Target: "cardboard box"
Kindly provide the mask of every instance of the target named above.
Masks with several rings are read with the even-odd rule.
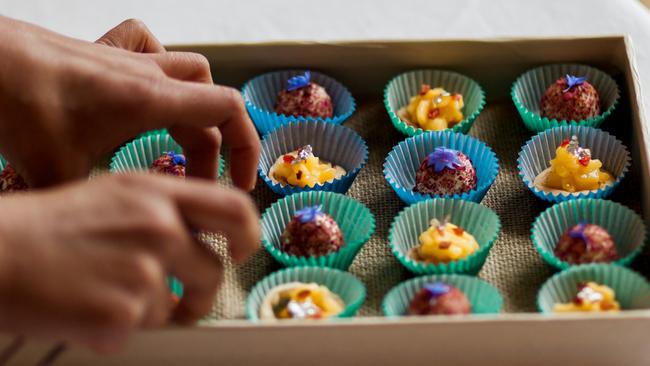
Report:
[[[552,365],[647,365],[650,361],[646,338],[650,332],[650,311],[630,311],[617,314],[551,316],[531,313],[505,314],[485,317],[388,319],[380,317],[363,317],[323,324],[294,324],[258,325],[242,320],[214,321],[195,328],[175,328],[141,332],[134,336],[124,353],[102,358],[80,348],[72,348],[60,353],[52,344],[43,342],[26,342],[16,349],[7,365],[36,364],[51,351],[59,365],[117,364],[122,365],[168,364],[275,365],[288,364],[323,365]],[[581,62],[596,66],[614,67],[624,75],[624,108],[629,108],[633,139],[632,149],[635,170],[639,172],[640,188],[650,183],[650,165],[648,161],[650,131],[646,119],[639,111],[642,98],[639,89],[632,45],[627,37],[614,36],[601,38],[511,39],[399,42],[311,43],[276,43],[225,45],[205,45],[172,47],[177,50],[201,52],[211,60],[215,82],[239,87],[252,76],[266,70],[306,66],[332,74],[345,83],[355,94],[379,99],[386,81],[404,70],[426,67],[452,69],[476,78],[485,89],[490,101],[508,101],[511,84],[519,74],[536,65],[558,62]],[[645,188],[640,190],[644,214],[650,213],[650,196]],[[12,340],[8,337],[0,342],[1,349],[7,350]]]

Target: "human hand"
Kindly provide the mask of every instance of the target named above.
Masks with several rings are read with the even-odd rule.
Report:
[[[190,178],[180,181],[172,177],[152,175],[107,175],[86,183],[76,183],[46,191],[4,196],[0,201],[0,294],[0,330],[85,344],[100,352],[117,350],[136,328],[162,325],[170,319],[184,324],[192,323],[209,311],[222,276],[222,267],[217,257],[191,234],[193,229],[221,232],[228,238],[230,254],[236,262],[241,262],[257,250],[260,236],[257,213],[249,197],[240,192],[219,188],[210,183]],[[184,284],[184,295],[174,309],[165,280],[167,275],[174,275]]]
[[[215,179],[222,136],[239,163],[231,166],[233,181],[240,188],[249,190],[254,187],[260,146],[258,137],[245,109],[240,93],[234,89],[212,84],[208,61],[200,54],[167,52],[140,21],[127,21],[106,34],[96,44],[72,39],[26,23],[0,17],[0,48],[4,59],[0,67],[0,127],[0,150],[32,187],[41,187],[84,176],[98,159],[139,132],[166,127],[183,148],[188,162],[187,175]]]

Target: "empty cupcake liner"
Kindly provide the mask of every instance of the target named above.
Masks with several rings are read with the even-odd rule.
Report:
[[[130,142],[123,146],[113,157],[110,164],[110,171],[114,173],[123,173],[131,171],[148,170],[154,161],[160,157],[165,152],[172,151],[179,154],[183,152],[181,146],[173,140],[173,139],[168,133],[152,133],[148,135],[141,137]],[[225,163],[222,156],[219,157],[219,177],[223,174],[225,167]]]
[[[396,129],[407,136],[412,136],[428,131],[407,124],[398,117],[397,112],[400,108],[407,106],[411,98],[419,93],[422,84],[429,84],[432,88],[441,87],[451,93],[458,93],[462,95],[465,105],[462,110],[465,119],[451,128],[456,132],[467,133],[484,107],[486,102],[485,93],[479,84],[471,78],[455,72],[440,70],[425,69],[412,71],[401,74],[389,81],[384,90],[384,104],[391,120]]]
[[[344,310],[337,317],[341,318],[354,316],[364,302],[366,295],[366,289],[362,282],[350,273],[330,268],[318,267],[293,267],[275,272],[263,279],[254,286],[247,299],[245,307],[248,319],[255,321],[260,321],[259,316],[259,310],[262,303],[269,292],[276,287],[280,285],[293,282],[314,283],[325,286],[332,292],[336,294],[342,299],[345,304]]]
[[[407,139],[396,145],[388,155],[384,164],[384,176],[388,183],[403,201],[408,204],[440,196],[425,195],[412,191],[415,184],[416,173],[422,161],[437,147],[441,146],[461,151],[468,156],[476,170],[477,178],[477,185],[475,189],[461,194],[445,195],[444,197],[480,202],[496,178],[499,168],[497,156],[484,142],[472,137],[447,130],[421,134]]]
[[[261,142],[261,155],[258,170],[259,175],[274,192],[283,196],[295,193],[309,191],[331,191],[341,193],[347,192],[360,170],[364,167],[368,157],[368,148],[363,139],[354,131],[346,127],[324,122],[291,122],[266,135]],[[311,145],[315,156],[321,159],[342,167],[347,173],[342,177],[323,184],[318,184],[313,187],[306,186],[302,187],[281,184],[273,181],[268,173],[278,158],[305,145]]]
[[[347,88],[333,78],[318,72],[311,71],[311,80],[324,88],[332,99],[334,117],[326,118],[307,116],[290,116],[274,113],[274,107],[278,94],[284,89],[289,78],[304,73],[306,70],[284,70],[262,74],[245,83],[242,89],[242,95],[251,118],[260,134],[265,135],[280,126],[293,121],[320,121],[335,124],[341,124],[352,115],[356,108],[354,98]]]
[[[557,204],[544,211],[533,223],[532,234],[532,240],[535,247],[545,261],[550,265],[560,270],[566,269],[573,266],[555,256],[554,251],[559,238],[571,227],[582,222],[599,225],[606,229],[614,240],[619,257],[614,263],[619,265],[628,266],[641,251],[645,243],[646,237],[646,227],[641,217],[631,209],[612,201],[596,199],[578,199]]]
[[[574,124],[595,127],[600,126],[605,119],[613,112],[617,105],[620,97],[619,87],[613,78],[601,70],[586,65],[574,64],[553,64],[535,68],[524,73],[515,81],[511,89],[511,97],[524,123],[529,130],[539,132],[553,127]],[[601,103],[601,115],[586,120],[571,121],[552,119],[540,116],[540,103],[543,95],[548,87],[566,74],[578,76],[586,76],[588,81],[593,85],[600,95]]]
[[[414,274],[450,274],[454,273],[477,274],[482,267],[501,229],[501,224],[498,215],[487,207],[474,202],[450,199],[431,199],[407,207],[400,212],[394,220],[389,231],[388,241],[392,252],[402,265]],[[450,222],[462,228],[467,232],[474,236],[480,248],[466,258],[448,263],[432,264],[417,261],[411,258],[410,253],[411,249],[419,245],[419,235],[429,228],[431,220],[435,218],[441,221],[448,217],[450,218]]]
[[[571,303],[577,292],[578,285],[583,282],[593,281],[601,285],[606,285],[614,290],[616,299],[620,304],[622,310],[646,309],[650,308],[650,285],[644,277],[637,273],[621,266],[608,264],[587,264],[573,267],[567,270],[558,273],[545,282],[538,293],[537,300],[538,310],[543,313],[553,313],[555,303]]]
[[[570,125],[557,127],[542,132],[535,136],[525,144],[519,154],[518,163],[519,174],[526,185],[536,196],[544,200],[555,203],[578,198],[604,198],[610,195],[626,174],[630,165],[631,158],[626,146],[612,135],[599,129],[583,126]],[[561,145],[562,141],[573,136],[577,136],[582,147],[590,149],[592,158],[600,160],[603,164],[602,168],[616,177],[614,183],[597,190],[574,192],[550,192],[538,189],[534,184],[535,178],[546,169],[550,167],[550,160],[554,159],[557,147]]]
[[[384,298],[382,305],[382,309],[384,314],[389,317],[406,316],[410,303],[415,296],[426,284],[439,281],[455,287],[465,294],[472,306],[472,314],[497,314],[501,312],[503,301],[502,297],[498,290],[488,283],[478,278],[466,275],[451,274],[447,275],[432,275],[419,277],[403,282],[390,290]]]
[[[315,266],[330,267],[345,270],[349,267],[360,249],[368,240],[375,230],[375,221],[374,217],[368,208],[359,202],[342,194],[320,191],[298,193],[282,198],[270,206],[264,213],[261,220],[262,232],[262,243],[266,250],[279,262],[288,267],[299,266]],[[281,237],[287,224],[291,221],[296,211],[303,208],[318,205],[322,205],[323,212],[329,214],[338,224],[343,235],[344,246],[337,252],[322,256],[302,257],[292,255],[282,251]]]

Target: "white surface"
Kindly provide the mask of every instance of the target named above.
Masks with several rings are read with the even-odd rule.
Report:
[[[274,40],[306,40],[313,41],[367,39],[412,39],[473,38],[537,36],[597,35],[630,34],[635,45],[643,95],[646,102],[650,102],[650,12],[636,0],[359,0],[106,0],[0,0],[0,11],[5,15],[29,21],[71,36],[89,40],[93,40],[126,18],[141,18],[165,44],[232,42],[252,42]],[[643,103],[645,117],[650,117],[650,103]]]

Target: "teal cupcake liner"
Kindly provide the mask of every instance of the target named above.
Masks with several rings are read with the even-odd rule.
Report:
[[[284,70],[262,74],[245,83],[242,89],[242,95],[249,114],[260,134],[265,135],[277,128],[290,122],[318,121],[335,124],[341,124],[353,114],[356,108],[354,98],[347,88],[333,78],[318,72],[311,71],[311,80],[324,88],[332,99],[334,117],[326,118],[307,116],[290,116],[274,113],[274,106],[278,95],[285,87],[288,79],[299,74],[303,74],[306,70]]]
[[[497,156],[485,143],[473,137],[447,130],[427,133],[408,138],[396,145],[388,155],[384,164],[384,176],[390,186],[405,203],[409,204],[440,196],[424,195],[414,191],[416,173],[422,161],[437,147],[441,146],[461,151],[468,156],[476,170],[477,178],[477,185],[475,189],[461,194],[445,195],[444,198],[450,198],[467,200],[478,202],[482,200],[489,188],[494,182],[497,176],[499,168]]]
[[[440,275],[432,275],[419,277],[406,281],[391,289],[384,298],[382,305],[382,311],[388,317],[395,317],[406,316],[410,303],[415,296],[425,285],[433,282],[440,281],[457,288],[465,294],[472,306],[472,314],[497,314],[501,312],[503,301],[502,297],[498,290],[487,282],[475,277],[464,275],[451,274],[447,275],[444,274]]]
[[[1,155],[0,156],[0,172],[6,167],[7,163],[6,159]]]
[[[512,100],[527,128],[534,132],[540,132],[553,127],[571,125],[577,125],[595,127],[600,126],[604,120],[610,116],[617,106],[620,96],[619,87],[613,78],[601,70],[586,65],[574,64],[553,64],[535,68],[524,73],[514,82],[511,91]],[[601,115],[589,119],[577,121],[573,120],[569,121],[565,120],[550,119],[540,116],[540,105],[541,99],[547,88],[558,79],[567,74],[578,76],[586,76],[588,81],[593,85],[600,95],[601,103]]]
[[[180,298],[182,297],[183,293],[183,286],[181,282],[179,280],[172,276],[168,276],[167,279],[167,285],[169,286],[171,293]]]
[[[616,299],[621,304],[621,310],[650,309],[650,285],[644,277],[634,271],[620,266],[607,264],[587,264],[573,267],[567,270],[558,273],[545,282],[538,293],[537,300],[538,310],[543,313],[553,313],[555,303],[568,303],[573,300],[577,292],[578,285],[583,282],[593,281],[601,285],[606,285],[614,290]]]
[[[556,127],[542,132],[535,136],[525,144],[519,154],[518,163],[519,174],[526,186],[538,197],[543,200],[554,203],[581,198],[603,198],[608,197],[624,178],[629,168],[631,161],[630,155],[625,145],[615,137],[604,131],[592,127],[571,125]],[[551,192],[538,189],[534,184],[535,178],[546,169],[550,167],[550,160],[554,159],[557,147],[561,145],[562,141],[573,136],[577,136],[582,147],[590,149],[592,158],[601,160],[604,169],[615,177],[615,181],[611,184],[597,190],[574,192]]]
[[[276,193],[283,196],[299,192],[314,191],[331,191],[345,194],[360,171],[365,166],[368,156],[368,148],[364,140],[354,131],[346,127],[324,122],[291,122],[278,128],[264,137],[261,143],[261,155],[258,167],[258,173],[265,183]],[[272,180],[268,173],[278,158],[305,145],[311,145],[315,156],[321,159],[342,167],[347,172],[344,176],[323,184],[318,184],[313,187],[301,187],[281,184]]]
[[[262,303],[266,296],[271,290],[280,285],[293,282],[314,283],[325,286],[332,292],[336,294],[342,299],[345,304],[344,310],[337,317],[342,318],[349,317],[353,317],[357,312],[365,300],[366,296],[366,289],[362,282],[350,273],[330,268],[312,267],[293,267],[278,271],[266,277],[256,284],[251,291],[247,299],[245,307],[247,318],[253,321],[260,321],[259,316],[259,310]]]
[[[183,153],[182,147],[167,133],[153,133],[136,139],[126,144],[117,151],[113,157],[110,164],[110,171],[113,173],[124,173],[132,171],[147,171],[151,167],[152,163],[164,153],[170,151],[181,154]],[[225,167],[223,156],[219,156],[219,168],[218,177],[223,174]]]
[[[149,131],[139,134],[136,138],[144,137],[152,135],[163,134],[168,134],[168,130],[166,129],[159,129],[157,130],[153,130]]]
[[[578,199],[557,204],[544,211],[535,221],[533,225],[531,238],[536,249],[547,263],[558,270],[563,270],[573,266],[555,256],[554,250],[559,239],[569,228],[581,222],[599,225],[606,229],[614,240],[619,257],[614,263],[627,267],[642,250],[646,240],[646,227],[641,217],[631,209],[615,202],[597,199]]]
[[[297,193],[283,198],[271,205],[264,213],[261,220],[262,232],[262,242],[264,247],[273,257],[277,261],[285,266],[291,267],[296,266],[313,266],[330,267],[345,270],[350,266],[360,249],[368,240],[375,230],[375,218],[367,207],[351,198],[337,193],[321,191],[307,192]],[[314,205],[322,205],[322,210],[333,218],[339,226],[343,235],[344,246],[337,252],[322,256],[303,257],[292,255],[282,251],[281,236],[286,226],[291,220],[297,210]]]
[[[451,93],[458,93],[462,95],[465,105],[462,110],[465,119],[451,128],[454,132],[467,133],[484,107],[486,102],[485,93],[479,84],[471,78],[455,72],[440,70],[425,69],[412,71],[401,74],[389,81],[384,90],[384,105],[393,124],[398,131],[407,136],[414,136],[428,131],[405,123],[397,114],[399,109],[408,105],[411,98],[419,93],[422,84],[429,84],[432,88],[441,87]]]
[[[391,251],[401,264],[411,272],[417,274],[450,274],[454,273],[477,274],[483,266],[491,248],[500,233],[501,225],[498,215],[487,207],[473,202],[453,199],[431,199],[410,206],[401,211],[394,220],[389,231],[388,241]],[[479,249],[474,253],[463,259],[446,263],[435,264],[416,261],[410,257],[410,250],[419,245],[419,235],[430,227],[430,221],[435,218],[442,221],[447,217],[451,218],[450,222],[462,228],[474,237],[479,245]]]

